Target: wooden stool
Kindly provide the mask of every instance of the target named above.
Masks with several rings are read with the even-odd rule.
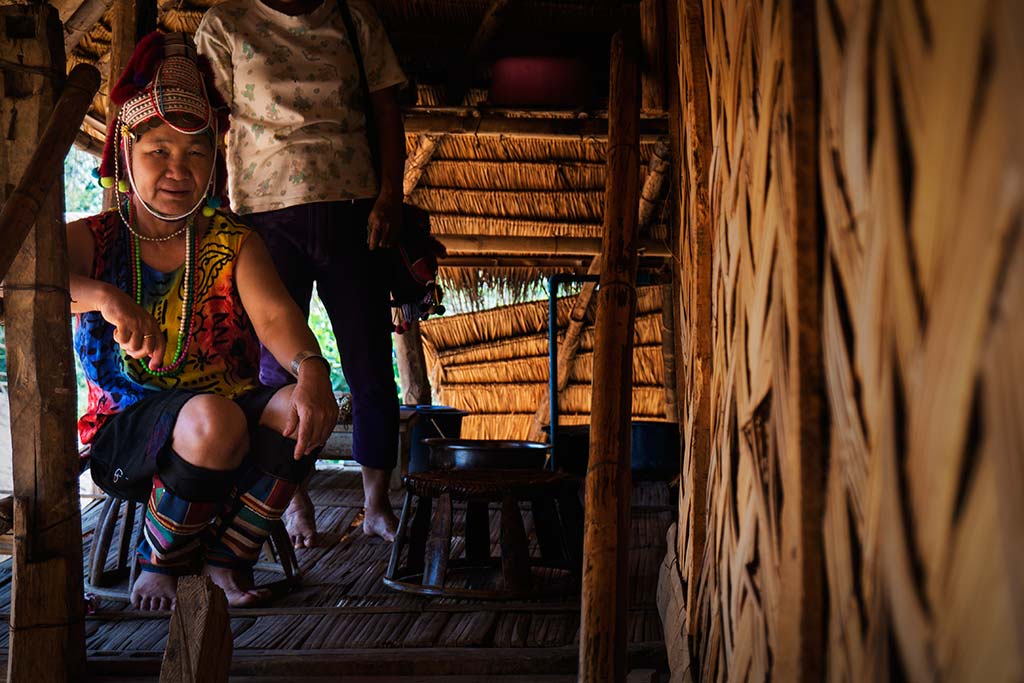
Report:
[[[139,571],[139,564],[136,560],[136,552],[140,542],[144,520],[144,503],[119,498],[107,495],[103,501],[98,521],[94,531],[87,572],[87,591],[102,597],[128,600]],[[298,579],[299,570],[296,556],[283,522],[279,519],[272,528],[271,533],[263,549],[264,561],[258,563],[255,568],[267,571],[278,571],[284,574],[286,582],[292,582]],[[106,562],[115,534],[119,530],[116,560],[113,569],[106,569]],[[126,577],[128,578],[127,588],[123,590],[112,588]],[[123,522],[119,523],[124,505]]]
[[[578,585],[582,565],[583,517],[576,480],[567,474],[538,470],[451,470],[414,473],[406,477],[406,495],[384,583],[393,589],[424,595],[484,599],[536,597],[545,592],[564,592]],[[453,500],[466,502],[464,560],[452,557]],[[522,501],[530,501],[540,553],[540,559],[530,557],[528,540],[520,510]],[[489,506],[493,502],[500,502],[500,558],[491,557]],[[569,580],[558,590],[558,582],[546,582],[546,586],[537,586],[532,570],[535,566],[561,570]],[[498,567],[501,574],[493,589],[451,585],[450,578],[478,585]],[[406,554],[405,564],[400,566],[403,550]],[[436,510],[432,510],[435,498],[438,504]]]

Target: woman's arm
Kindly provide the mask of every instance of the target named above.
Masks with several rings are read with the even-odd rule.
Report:
[[[372,114],[375,120],[380,168],[380,191],[368,220],[369,237],[368,244],[371,250],[381,246],[385,247],[394,245],[397,241],[401,227],[401,205],[403,198],[403,182],[405,158],[405,142],[404,127],[398,101],[398,85],[370,93]]]
[[[70,278],[71,313],[96,311],[114,327],[114,340],[132,357],[138,359],[149,357],[149,368],[154,369],[162,366],[165,349],[164,336],[155,318],[147,311],[133,301],[129,295],[111,284],[91,278],[95,245],[93,235],[83,219],[67,225]]]
[[[300,310],[280,281],[263,241],[254,232],[246,240],[239,253],[236,266],[235,281],[242,304],[248,315],[259,339],[283,368],[290,369],[294,359],[310,353],[320,356],[319,346]],[[328,364],[311,358],[299,364],[296,389],[292,392],[290,410],[283,433],[286,437],[294,434],[297,442],[294,456],[297,460],[325,442],[337,422],[337,407],[331,386]]]

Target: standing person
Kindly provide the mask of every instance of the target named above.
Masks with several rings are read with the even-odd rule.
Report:
[[[211,62],[218,88],[231,107],[232,130],[227,143],[229,192],[232,208],[266,240],[280,277],[300,307],[307,313],[314,282],[330,318],[353,399],[353,454],[362,467],[365,511],[364,532],[392,541],[397,523],[388,498],[388,482],[397,457],[398,397],[393,375],[389,291],[377,248],[391,245],[400,227],[405,144],[397,92],[405,77],[378,18],[367,0],[349,2],[366,71],[376,140],[370,141],[357,61],[337,0],[226,0],[207,11],[196,33],[197,47]],[[312,547],[316,534],[312,503],[302,487],[284,515],[295,547]],[[262,382],[276,386],[291,381],[271,355],[263,352],[260,376]],[[375,167],[371,142],[376,146],[379,169]]]
[[[254,586],[252,571],[260,549],[338,419],[327,366],[301,313],[277,277],[264,244],[251,230],[213,207],[218,190],[216,135],[226,122],[207,98],[208,86],[189,36],[151,34],[140,41],[126,69],[109,94],[121,111],[110,124],[100,172],[102,185],[116,190],[115,208],[67,225],[72,311],[77,316],[74,343],[89,387],[88,404],[78,424],[81,441],[90,445],[90,466],[95,482],[114,496],[147,503],[138,558],[142,570],[132,589],[132,604],[147,611],[172,608],[178,576],[201,570],[223,589],[230,606],[253,606],[269,595]],[[279,389],[258,383],[260,343],[290,366],[298,382]]]

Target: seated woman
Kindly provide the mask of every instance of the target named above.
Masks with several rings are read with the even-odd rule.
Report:
[[[177,576],[202,570],[225,591],[230,606],[252,605],[268,594],[253,587],[252,568],[272,523],[278,519],[336,423],[337,411],[326,364],[300,311],[280,283],[263,242],[235,219],[214,209],[222,175],[215,173],[216,141],[228,117],[206,95],[215,93],[187,35],[151,35],[142,41],[110,97],[122,106],[117,120],[111,123],[101,171],[101,184],[116,189],[117,208],[68,225],[72,311],[78,314],[74,340],[89,386],[88,408],[78,424],[82,442],[90,444],[93,479],[112,495],[148,502],[139,554],[142,571],[132,591],[132,604],[143,609],[169,609],[174,605]],[[277,390],[259,385],[260,342],[297,376],[297,383]]]

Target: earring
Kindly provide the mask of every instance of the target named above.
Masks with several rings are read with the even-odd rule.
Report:
[[[206,201],[205,205],[202,209],[202,215],[206,217],[212,217],[217,209],[220,208],[222,203],[220,198],[215,196],[209,196]]]

